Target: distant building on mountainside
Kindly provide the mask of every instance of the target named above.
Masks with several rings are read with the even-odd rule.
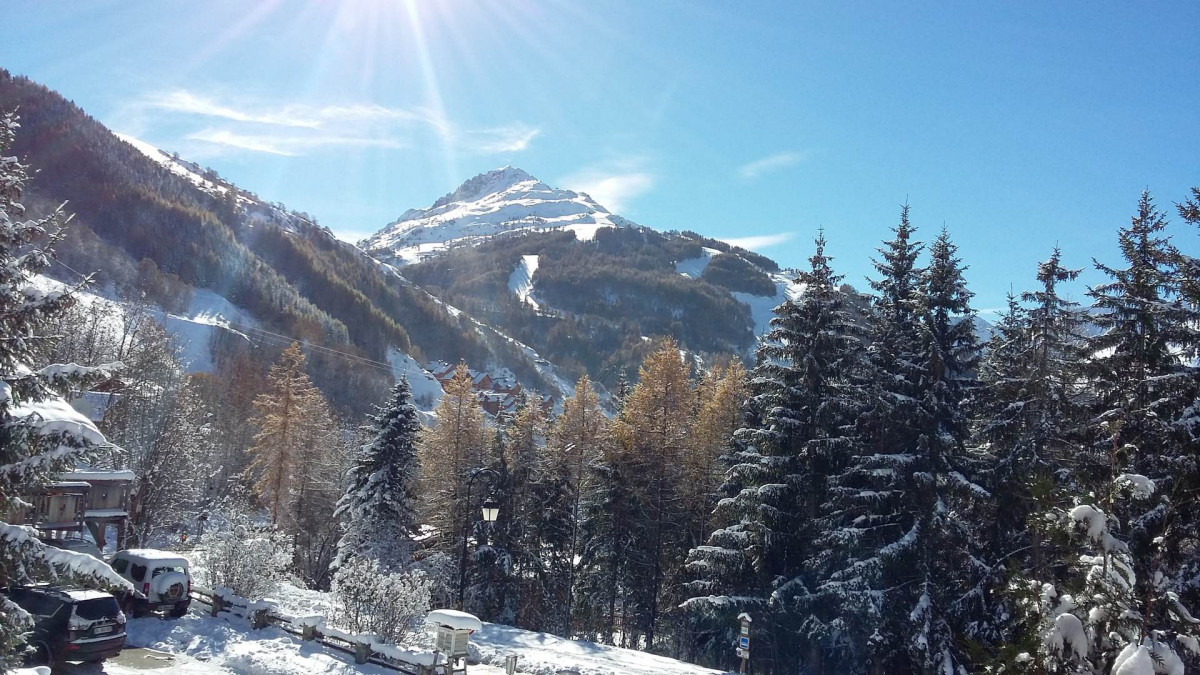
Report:
[[[510,370],[504,369],[497,373],[468,369],[468,374],[471,378],[472,388],[483,410],[494,416],[515,413],[526,393]],[[426,368],[441,385],[444,390],[455,377],[457,366],[438,361],[432,361],[427,364]],[[555,401],[552,396],[539,396],[544,411],[548,414],[553,410]]]

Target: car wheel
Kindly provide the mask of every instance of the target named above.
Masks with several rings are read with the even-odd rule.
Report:
[[[174,605],[169,612],[169,616],[173,618],[178,618],[183,617],[187,612],[191,601],[186,601]]]
[[[140,618],[146,616],[149,612],[147,604],[139,599],[132,596],[127,596],[122,608],[124,612],[128,617],[135,618]]]
[[[104,663],[106,659],[104,658],[99,658],[95,659],[87,660],[86,663],[93,664],[100,664]]]
[[[33,652],[26,660],[28,666],[51,666],[54,664],[53,657],[53,653],[48,644],[40,642],[33,645]]]

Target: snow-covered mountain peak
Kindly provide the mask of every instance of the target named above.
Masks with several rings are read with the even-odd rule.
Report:
[[[473,177],[426,209],[412,209],[359,245],[378,257],[402,264],[416,262],[441,251],[451,244],[461,244],[502,233],[521,230],[555,228],[572,230],[579,239],[590,239],[600,227],[627,227],[631,222],[611,213],[584,193],[551,187],[519,168],[506,166]]]
[[[433,209],[456,202],[472,202],[489,195],[503,192],[518,184],[528,182],[540,183],[537,179],[521,169],[509,166],[504,167],[480,174],[466,181],[454,191],[434,202]]]

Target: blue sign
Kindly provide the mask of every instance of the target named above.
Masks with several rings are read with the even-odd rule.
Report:
[[[749,637],[741,636],[739,642],[739,646],[744,649],[749,649],[749,641],[750,643]]]

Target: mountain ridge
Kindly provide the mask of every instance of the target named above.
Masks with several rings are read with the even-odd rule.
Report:
[[[552,187],[520,168],[506,166],[473,176],[426,208],[411,208],[370,237],[359,242],[359,246],[376,257],[400,265],[410,264],[439,254],[451,247],[489,236],[524,230],[557,229],[574,232],[579,240],[590,240],[599,228],[635,226],[632,222],[611,212],[585,193]]]

